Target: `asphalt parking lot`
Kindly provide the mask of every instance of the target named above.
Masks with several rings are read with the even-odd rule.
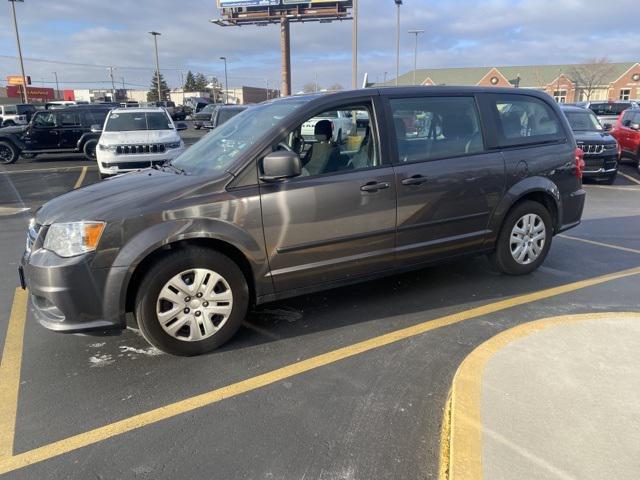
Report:
[[[21,161],[0,171],[0,344],[5,345],[0,370],[0,476],[13,479],[53,478],[164,479],[370,479],[437,478],[443,410],[457,366],[477,345],[510,327],[541,318],[576,313],[640,310],[640,177],[630,164],[624,164],[614,186],[586,184],[587,203],[582,225],[555,238],[545,265],[530,276],[513,278],[494,273],[485,258],[473,258],[362,284],[264,305],[252,312],[238,335],[222,349],[198,358],[176,358],[151,349],[133,328],[116,337],[65,336],[46,331],[24,312],[24,295],[17,291],[16,267],[23,248],[29,210],[68,190],[99,181],[96,168],[86,160],[54,157]],[[184,133],[188,145],[204,134],[191,129]]]

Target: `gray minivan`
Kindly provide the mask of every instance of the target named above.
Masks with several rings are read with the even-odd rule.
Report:
[[[63,333],[125,329],[125,313],[132,312],[144,337],[155,347],[172,354],[192,355],[210,351],[227,341],[238,329],[251,305],[357,282],[468,254],[489,254],[500,271],[514,275],[530,273],[540,265],[549,251],[553,235],[580,223],[585,197],[581,182],[584,161],[564,116],[548,94],[527,90],[469,87],[400,87],[279,98],[252,107],[211,132],[171,163],[123,175],[62,195],[38,209],[27,233],[27,247],[20,266],[21,286],[29,288],[33,313],[44,327]],[[355,124],[346,140],[335,143],[330,119],[316,122],[313,141],[303,139],[300,128],[306,121],[337,110],[348,112]],[[358,126],[356,120],[366,115],[370,122]]]

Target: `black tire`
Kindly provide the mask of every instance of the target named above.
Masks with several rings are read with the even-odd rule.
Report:
[[[6,141],[0,140],[0,164],[11,164],[17,161],[20,155],[20,152],[18,148],[10,142]]]
[[[102,180],[106,179],[111,177],[113,175],[107,174],[105,174],[101,172],[99,172],[99,178]]]
[[[148,342],[160,350],[173,355],[188,356],[197,355],[212,351],[227,342],[240,327],[246,315],[249,303],[249,292],[245,277],[236,263],[226,256],[214,250],[201,247],[191,247],[184,249],[171,251],[154,264],[141,281],[139,290],[136,297],[135,315],[142,335]],[[156,312],[156,306],[161,290],[170,279],[184,271],[195,268],[207,268],[221,275],[229,285],[233,297],[232,310],[225,324],[210,337],[197,341],[186,341],[175,338],[167,333],[160,324]]]
[[[15,126],[15,122],[11,120],[6,120],[8,121],[4,121],[3,126],[7,127],[10,126]]]
[[[537,269],[543,262],[547,255],[551,245],[553,233],[552,217],[546,207],[538,202],[525,200],[515,205],[506,216],[496,243],[496,249],[490,257],[495,267],[501,272],[510,275],[522,275],[530,273]],[[517,222],[527,214],[534,214],[541,218],[545,228],[545,238],[544,243],[540,252],[536,259],[526,264],[519,263],[514,257],[511,251],[511,234]]]
[[[92,161],[96,161],[96,151],[98,140],[96,139],[90,139],[85,142],[83,146],[83,152],[86,159]]]

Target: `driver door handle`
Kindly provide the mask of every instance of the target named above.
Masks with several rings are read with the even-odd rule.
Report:
[[[369,182],[365,183],[367,184],[361,186],[360,189],[361,191],[370,192],[375,192],[379,190],[384,189],[390,188],[390,183],[386,182],[382,182],[373,181]]]
[[[401,182],[402,185],[419,185],[424,183],[428,181],[427,177],[418,174],[404,179]]]

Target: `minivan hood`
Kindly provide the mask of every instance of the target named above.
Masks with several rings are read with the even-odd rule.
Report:
[[[120,220],[145,213],[152,210],[157,211],[179,198],[189,196],[204,183],[201,177],[177,174],[170,170],[145,169],[137,172],[132,172],[72,191],[55,198],[44,204],[36,213],[36,222],[41,225],[47,225],[58,222],[69,222],[87,220],[105,221]],[[231,176],[225,172],[224,177]]]
[[[180,141],[180,138],[178,134],[175,130],[150,130],[148,131],[133,131],[115,132],[103,131],[100,137],[100,143],[104,145],[122,145],[139,144],[162,143],[168,143]]]

